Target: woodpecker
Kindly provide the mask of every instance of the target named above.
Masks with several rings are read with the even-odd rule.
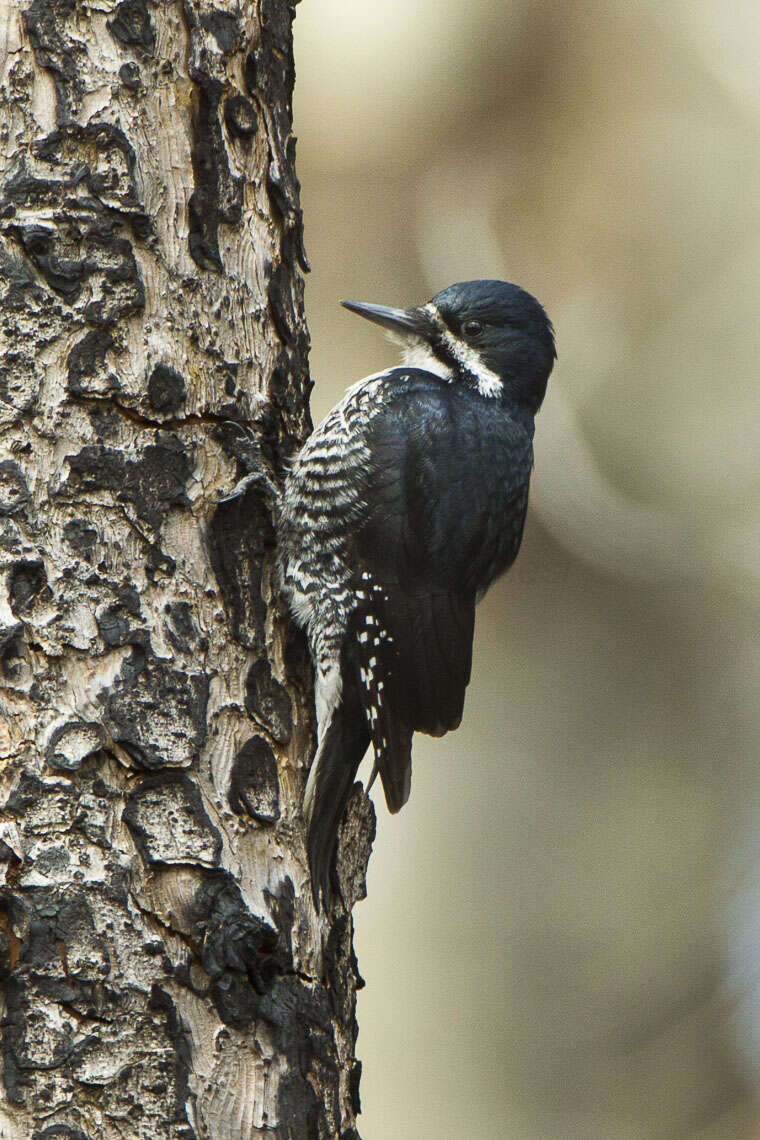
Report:
[[[308,852],[315,903],[330,899],[338,830],[358,767],[371,743],[381,781],[389,811],[395,814],[410,797],[412,733],[442,735],[460,724],[471,667],[475,606],[492,582],[512,565],[521,544],[533,458],[534,418],[541,405],[556,356],[553,328],[540,302],[516,285],[498,280],[476,280],[451,285],[422,306],[403,309],[342,300],[343,307],[382,326],[401,345],[403,365],[370,376],[354,385],[311,435],[289,469],[281,499],[278,526],[279,571],[282,588],[297,622],[306,628],[315,671],[317,746],[304,797]]]

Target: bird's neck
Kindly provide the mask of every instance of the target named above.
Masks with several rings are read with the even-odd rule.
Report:
[[[476,394],[486,401],[495,403],[515,422],[521,426],[532,440],[534,433],[534,412],[515,396],[514,387],[509,376],[501,376],[485,366],[476,354],[464,359],[458,358],[440,349],[436,350],[431,346],[421,341],[403,344],[402,355],[404,364],[433,374],[446,382]]]
[[[502,405],[509,418],[523,429],[532,441],[535,433],[535,419],[533,411],[525,407],[526,406],[508,398],[501,401]]]

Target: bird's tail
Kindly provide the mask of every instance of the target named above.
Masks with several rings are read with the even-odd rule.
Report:
[[[344,675],[342,696],[334,708],[328,725],[321,738],[309,777],[304,805],[304,812],[308,828],[307,848],[315,905],[320,906],[320,893],[328,905],[331,899],[338,831],[358,768],[370,742],[370,736],[361,703],[355,669],[348,669]]]

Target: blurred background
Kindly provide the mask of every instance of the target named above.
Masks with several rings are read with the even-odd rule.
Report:
[[[400,306],[420,302],[455,280],[493,275],[520,283],[542,299],[556,325],[559,358],[538,423],[531,506],[521,558],[479,608],[474,671],[462,729],[439,742],[417,737],[411,803],[393,819],[378,800],[379,827],[366,901],[355,910],[359,964],[367,982],[359,1007],[364,1140],[680,1140],[758,1140],[760,1131],[760,701],[760,417],[758,289],[760,282],[760,7],[755,0],[382,0],[309,0],[297,8],[296,126],[311,273],[307,283],[316,423],[353,381],[397,360],[378,330],[339,309],[340,296]]]

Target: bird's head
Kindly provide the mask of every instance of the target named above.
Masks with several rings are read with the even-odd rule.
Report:
[[[404,309],[347,301],[341,302],[346,308],[385,327],[393,338],[402,344],[405,363],[430,371],[453,383],[462,383],[478,391],[484,398],[498,398],[511,405],[534,414],[540,407],[556,355],[552,325],[540,302],[516,285],[498,280],[476,280],[455,284],[436,294],[426,305]]]

